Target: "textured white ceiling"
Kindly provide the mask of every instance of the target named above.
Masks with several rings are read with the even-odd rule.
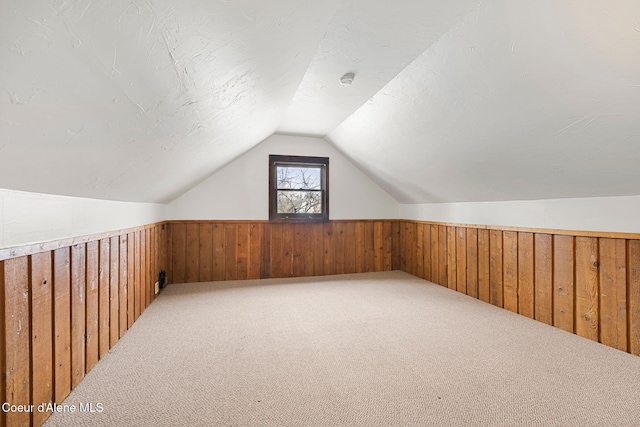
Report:
[[[108,1],[86,0],[0,0],[0,188],[130,201],[169,201],[275,132],[325,136],[350,159],[401,202],[477,201],[640,194],[640,3],[633,0],[525,1],[361,0],[190,0]],[[341,87],[337,79],[348,70],[357,73],[353,86]]]
[[[310,135],[325,136],[382,88],[404,68],[466,15],[477,2],[470,0],[460,0],[449,2],[438,0],[395,0],[392,5],[384,1],[358,0],[344,0],[334,16],[284,118],[278,128],[278,132]],[[346,87],[340,86],[339,77],[351,71],[356,75],[353,85]]]
[[[328,138],[354,162],[403,203],[539,199],[640,194],[640,3],[636,1],[568,1],[544,0],[535,2],[505,1],[485,2],[455,25],[361,108],[330,133]]]
[[[168,201],[273,133],[292,98],[340,1],[262,0],[243,1],[171,0],[132,1],[52,0],[0,1],[0,187],[41,192],[132,201]]]

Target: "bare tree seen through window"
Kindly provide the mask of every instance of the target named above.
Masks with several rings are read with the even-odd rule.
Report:
[[[278,166],[276,169],[277,175],[277,213],[312,214],[322,213],[321,174],[321,167]]]
[[[269,220],[273,222],[308,223],[329,221],[329,157],[279,155],[269,154]]]

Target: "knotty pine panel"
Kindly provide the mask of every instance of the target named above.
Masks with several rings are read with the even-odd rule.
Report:
[[[224,242],[226,251],[225,254],[225,280],[237,280],[237,268],[236,268],[238,256],[237,245],[237,234],[238,224],[225,224],[224,231]]]
[[[314,264],[315,260],[314,260],[316,252],[316,248],[315,243],[314,232],[313,228],[314,224],[310,227],[306,227],[303,229],[304,239],[307,245],[303,250],[301,255],[301,259],[304,267],[303,271],[303,275],[306,277],[313,276],[315,273]]]
[[[439,261],[438,259],[439,271],[438,281],[437,283],[444,287],[448,287],[448,266],[447,227],[444,225],[438,225],[438,249]]]
[[[5,393],[5,401],[17,405],[27,405],[31,403],[31,392],[33,384],[31,380],[30,351],[31,338],[29,325],[31,324],[29,301],[30,292],[29,257],[24,256],[3,261],[2,266],[3,272],[0,276],[0,286],[4,293],[2,300],[3,306],[2,321],[3,329],[1,334],[4,359],[4,375],[2,379]],[[0,415],[4,418],[6,426],[29,426],[31,422],[31,413],[12,412],[6,413],[1,410]]]
[[[489,274],[490,278],[490,303],[499,307],[503,307],[503,232],[499,230],[489,230],[489,266],[490,270]]]
[[[345,259],[348,252],[346,248],[346,241],[345,237],[346,223],[338,223],[334,225],[334,231],[333,236],[335,240],[329,243],[331,245],[335,245],[335,258],[336,265],[335,274],[344,274],[348,272],[347,263]]]
[[[467,295],[475,298],[479,298],[478,291],[478,230],[474,228],[466,228],[466,254],[467,276]]]
[[[120,312],[119,321],[119,337],[122,337],[128,328],[128,259],[128,236],[125,234],[120,237],[120,250],[119,257],[120,261],[119,276],[119,314]]]
[[[149,304],[150,304],[154,301],[156,296],[155,291],[155,284],[159,279],[159,267],[160,263],[158,255],[159,253],[159,228],[157,227],[150,230],[150,240],[151,246],[149,252],[150,262],[149,277],[150,275],[149,290],[150,299]]]
[[[249,257],[250,235],[250,229],[249,224],[239,224],[237,228],[237,250],[236,273],[238,278],[247,279],[249,272]]]
[[[169,240],[168,231],[168,226],[165,224],[160,224],[155,227],[158,236],[157,245],[157,254],[156,252],[157,262],[156,269],[153,273],[158,273],[162,270],[168,274],[169,267],[168,260],[168,244]]]
[[[290,238],[289,243],[293,248],[291,255],[291,276],[296,277],[301,277],[305,275],[305,258],[304,254],[312,249],[307,246],[307,242],[305,238],[306,237],[304,232],[307,227],[303,224],[294,224],[290,233],[284,233]],[[243,224],[238,225],[241,227],[246,226]]]
[[[141,230],[141,287],[140,289],[141,293],[140,297],[141,307],[141,313],[148,306],[149,302],[148,296],[149,278],[149,256],[147,248],[149,248],[148,239],[148,230]]]
[[[490,255],[489,234],[489,230],[481,229],[482,230],[477,230],[478,238],[478,298],[483,301],[489,303],[490,301]]]
[[[199,269],[200,253],[202,249],[200,246],[200,228],[198,223],[191,223],[186,225],[186,259],[185,273],[186,271],[185,280],[187,282],[198,282],[200,273]]]
[[[75,388],[84,377],[85,371],[85,348],[86,344],[85,340],[86,326],[86,303],[85,296],[86,286],[85,281],[86,275],[85,244],[76,245],[71,248],[71,369],[71,387]]]
[[[156,295],[155,292],[155,284],[159,279],[159,273],[160,268],[158,268],[159,264],[158,256],[159,252],[158,245],[158,234],[159,228],[157,227],[149,230],[149,237],[150,247],[148,251],[149,263],[149,268],[148,272],[149,276],[149,284],[148,293],[150,297],[149,300],[149,306],[154,300]]]
[[[282,231],[282,271],[283,277],[294,277],[294,227],[289,224],[283,224]],[[233,247],[229,246],[230,251],[227,251],[227,259],[230,255],[235,257],[237,253]]]
[[[423,252],[422,262],[423,264],[423,273],[422,277],[427,280],[431,280],[432,274],[432,267],[430,263],[431,257],[431,226],[423,224],[418,224],[422,228],[423,238],[423,246],[422,244]]]
[[[317,223],[312,225],[312,237],[314,241],[313,270],[313,275],[319,274],[323,273],[325,264],[324,259],[325,254],[324,245],[324,229],[322,223]],[[258,253],[255,257],[259,266],[260,261]],[[381,255],[380,257],[381,266],[383,261]],[[262,228],[265,226],[261,225],[259,226]]]
[[[365,272],[375,272],[375,253],[374,244],[375,238],[374,229],[375,231],[374,223],[371,221],[364,222],[365,234],[364,238],[365,242],[365,252],[364,254]]]
[[[416,236],[416,224],[411,222],[404,224],[405,238],[405,247],[407,248],[407,252],[405,257],[406,269],[405,271],[409,272],[411,274],[416,275],[416,251],[417,247]]]
[[[590,237],[576,237],[575,244],[575,271],[576,305],[575,309],[576,325],[576,334],[594,341],[598,341],[599,337],[599,290],[598,269],[599,265],[598,254],[598,239]]]
[[[574,305],[574,236],[559,235],[554,237],[553,264],[553,284],[554,288],[553,301],[553,325],[568,332],[574,332],[574,318],[575,314]]]
[[[430,229],[430,242],[431,276],[427,279],[437,284],[439,280],[439,262],[440,258],[439,253],[439,229],[437,225],[429,225]]]
[[[110,313],[109,317],[110,333],[110,349],[114,346],[119,339],[119,280],[120,276],[119,271],[120,266],[119,247],[119,236],[115,236],[110,238],[110,258],[109,303],[109,307]]]
[[[224,280],[225,274],[225,254],[224,224],[213,224],[213,280]],[[173,233],[179,232],[178,228],[171,224],[169,229],[174,230]],[[172,237],[171,244],[176,244]],[[176,277],[173,282],[180,282]]]
[[[363,273],[365,270],[365,264],[364,259],[365,253],[364,224],[360,222],[358,223],[348,223],[353,226],[353,230],[348,230],[349,234],[354,233],[355,238],[348,240],[351,248],[349,252],[354,254],[354,271],[357,273]]]
[[[154,292],[155,274],[152,270],[153,266],[152,258],[153,260],[152,235],[152,229],[144,229],[146,239],[144,248],[145,250],[145,271],[146,275],[145,280],[145,309],[150,305],[154,297]]]
[[[457,256],[456,235],[456,231],[455,227],[448,226],[446,227],[447,257],[447,283],[442,285],[446,285],[450,289],[457,290]]]
[[[141,238],[140,231],[134,232],[134,264],[135,262],[134,277],[133,293],[134,303],[134,321],[137,320],[140,315],[141,311],[141,304],[140,299],[142,278],[141,255]]]
[[[99,360],[99,263],[99,241],[92,241],[86,244],[86,291],[85,295],[86,299],[86,355],[85,357],[86,369],[88,373]]]
[[[110,309],[109,311],[110,291],[109,281],[110,275],[110,239],[106,238],[99,241],[99,266],[98,313],[99,325],[98,323],[99,358],[102,358],[108,351],[110,347],[110,333],[109,329]]]
[[[169,278],[171,283],[182,283],[186,282],[186,272],[187,262],[186,258],[187,244],[187,224],[181,223],[173,223],[170,225],[171,233],[171,274]],[[141,271],[141,277],[143,275]]]
[[[534,238],[535,288],[535,319],[549,325],[553,325],[553,236],[549,234],[536,234]]]
[[[140,283],[138,291],[138,299],[140,307],[140,315],[145,310],[146,306],[146,293],[148,272],[147,271],[147,257],[146,253],[147,245],[146,234],[146,230],[140,230]],[[186,244],[185,246],[185,252],[186,250]]]
[[[259,279],[261,276],[262,265],[261,260],[261,254],[264,226],[263,224],[249,224],[249,232],[248,265],[248,279]],[[314,231],[314,237],[316,240],[320,239],[320,246],[322,243],[322,224],[315,224]],[[316,253],[315,265],[320,264],[320,267],[315,267],[316,269],[321,268],[322,260],[322,256],[318,257]],[[320,252],[319,255],[323,255]]]
[[[32,400],[36,402],[53,402],[53,349],[52,330],[53,326],[52,309],[52,252],[44,252],[31,256],[31,341]],[[50,413],[37,411],[32,414],[34,424],[39,425],[43,423]]]
[[[267,227],[266,228],[270,243],[270,251],[268,259],[271,266],[268,277],[284,277],[283,260],[283,224],[274,224]],[[225,252],[223,246],[222,257],[226,251]]]
[[[391,270],[395,270],[400,269],[401,244],[400,233],[400,221],[392,221],[384,223],[389,225],[391,229],[391,233],[388,244],[391,249]],[[385,263],[385,269],[389,268]]]
[[[457,291],[464,294],[468,294],[467,289],[467,257],[466,230],[463,228],[459,227],[455,229],[456,237],[456,270],[457,276],[456,281]]]
[[[518,293],[518,237],[517,232],[509,231],[503,231],[503,296],[504,308],[510,311],[517,313],[519,308]]]
[[[128,275],[127,279],[128,283],[127,298],[127,328],[130,328],[136,319],[135,314],[135,278],[136,274],[135,255],[135,233],[129,233],[127,236],[127,253]]]
[[[333,223],[328,222],[323,224],[323,247],[324,261],[322,267],[324,269],[320,270],[329,275],[336,274],[336,249],[333,243],[334,235],[335,232]]]
[[[54,325],[54,359],[55,363],[54,368],[55,380],[54,392],[55,402],[61,402],[68,395],[71,389],[71,268],[71,264],[70,247],[55,250],[53,254],[54,258]],[[108,316],[107,318],[107,339],[108,337]]]
[[[414,265],[413,272],[412,274],[419,277],[424,277],[424,260],[423,255],[424,251],[423,244],[424,239],[423,234],[423,228],[417,224],[413,224],[412,230],[414,234],[415,247],[414,248],[414,259],[412,260]]]
[[[373,266],[372,271],[383,271],[384,267],[385,260],[384,243],[385,245],[384,232],[384,224],[380,222],[374,222],[373,225],[373,248],[374,252],[373,261]]]
[[[199,281],[213,281],[213,228],[212,224],[200,224],[199,227],[199,271]]]
[[[623,351],[627,351],[627,300],[626,295],[627,291],[626,280],[626,245],[624,240],[618,239],[602,238],[599,244],[600,274],[600,334],[602,343]]]
[[[535,298],[534,275],[534,237],[533,233],[525,232],[519,232],[518,235],[517,249],[518,253],[517,257],[518,261],[518,313],[533,319],[535,315]]]
[[[138,253],[136,255],[139,259],[135,261],[139,262],[136,271],[136,275],[139,271],[139,280],[137,287],[136,295],[134,297],[134,303],[137,302],[138,308],[137,307],[138,316],[144,312],[145,308],[146,277],[147,273],[146,266],[146,235],[145,230],[140,230],[138,238],[139,247],[137,249]]]
[[[410,272],[407,266],[407,257],[410,251],[411,243],[408,238],[408,222],[400,222],[398,227],[399,235],[399,243],[398,248],[400,251],[398,259],[399,261],[399,269],[406,272]]]
[[[339,248],[344,248],[344,264],[342,269],[342,273],[357,272],[356,257],[357,236],[356,235],[356,224],[352,222],[345,222],[339,235],[340,241]]]

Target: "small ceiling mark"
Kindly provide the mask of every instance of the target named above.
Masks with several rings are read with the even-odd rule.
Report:
[[[344,86],[349,86],[353,83],[355,76],[355,74],[351,72],[344,74],[339,80],[340,84]]]

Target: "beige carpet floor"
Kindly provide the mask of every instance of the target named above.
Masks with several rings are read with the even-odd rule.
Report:
[[[45,426],[518,426],[640,426],[640,358],[592,342],[400,272],[391,272],[309,278],[169,285],[109,353],[67,398],[64,404],[102,404],[103,413],[53,413]]]

